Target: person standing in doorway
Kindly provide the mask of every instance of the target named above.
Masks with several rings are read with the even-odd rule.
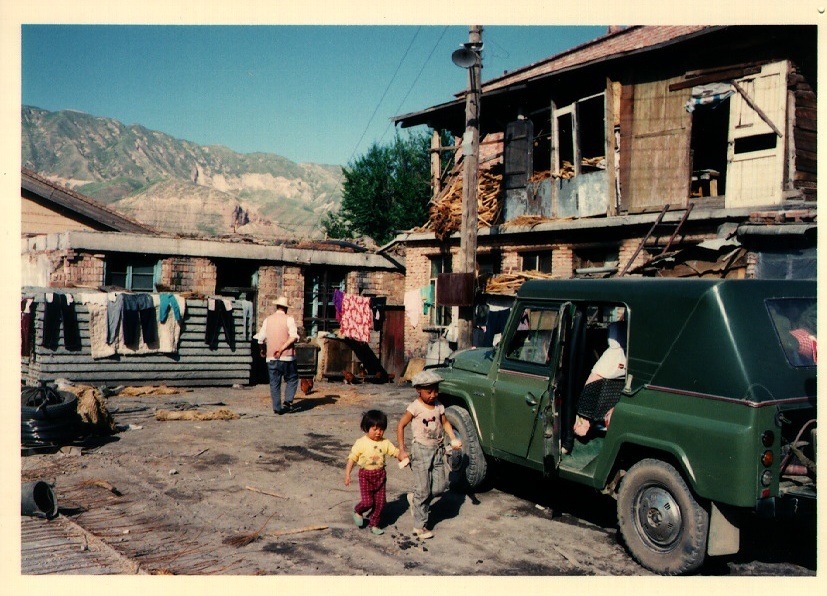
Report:
[[[299,336],[294,318],[287,315],[288,307],[288,300],[284,295],[273,301],[277,311],[265,319],[259,331],[254,337],[262,347],[261,351],[266,360],[270,383],[270,389],[273,412],[280,415],[293,411],[293,402],[299,382],[296,358],[296,351],[294,345]],[[281,389],[282,379],[285,383],[284,399],[282,402]]]

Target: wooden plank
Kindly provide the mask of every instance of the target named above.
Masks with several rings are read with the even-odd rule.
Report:
[[[687,80],[675,83],[669,84],[669,91],[676,91],[717,82],[725,82],[737,78],[760,73],[761,67],[752,67],[750,68],[737,68],[725,70],[694,77]]]

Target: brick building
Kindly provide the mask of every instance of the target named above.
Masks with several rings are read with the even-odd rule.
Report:
[[[32,382],[62,377],[101,384],[144,380],[172,384],[226,384],[255,381],[258,352],[250,335],[274,309],[273,300],[284,294],[291,303],[290,312],[306,337],[338,329],[333,300],[333,291],[384,299],[387,315],[381,328],[372,330],[367,345],[388,372],[401,373],[404,362],[395,346],[402,344],[401,306],[405,267],[390,256],[378,255],[354,244],[336,241],[266,243],[245,239],[204,239],[164,235],[97,204],[91,199],[47,181],[32,172],[24,171],[21,191],[28,202],[42,204],[40,220],[50,223],[45,229],[34,220],[25,225],[21,248],[22,295],[35,301],[35,340],[29,353],[22,354],[24,377]],[[181,337],[182,350],[175,354],[115,354],[99,359],[91,358],[89,337],[91,312],[83,302],[83,297],[95,293],[145,293],[157,298],[160,293],[170,293],[185,299],[193,317]],[[41,345],[46,294],[71,294],[74,298],[81,328],[82,348],[77,354],[62,347],[52,350]],[[219,298],[236,301],[232,316],[238,341],[229,347],[222,339],[214,350],[203,346],[208,302]],[[87,221],[78,222],[77,209],[88,211]],[[95,214],[106,218],[108,226],[95,225]],[[60,196],[61,206],[50,205],[50,198]],[[222,366],[228,367],[225,375],[215,372]]]

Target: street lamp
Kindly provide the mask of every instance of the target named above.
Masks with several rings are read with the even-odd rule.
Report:
[[[469,90],[466,96],[466,128],[462,141],[463,163],[463,184],[459,263],[461,272],[476,275],[476,264],[478,213],[477,198],[479,155],[479,124],[480,82],[482,39],[482,26],[472,25],[469,29],[469,42],[464,44],[452,53],[452,60],[456,65],[469,70]],[[470,304],[466,307],[460,307],[461,313],[458,322],[458,349],[471,347],[473,308]]]

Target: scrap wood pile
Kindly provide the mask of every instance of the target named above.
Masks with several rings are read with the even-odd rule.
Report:
[[[533,215],[521,215],[503,224],[503,227],[521,226],[532,227],[544,222],[551,221],[551,219],[546,217]]]
[[[442,240],[461,228],[463,181],[460,174],[462,167],[462,161],[454,167],[449,176],[450,182],[431,203],[429,210],[429,220],[422,230],[433,230],[438,239]],[[502,204],[499,198],[502,184],[501,166],[495,166],[490,169],[479,170],[477,199],[478,215],[478,227],[490,227],[499,221],[502,210]]]
[[[499,274],[490,278],[486,285],[485,292],[491,294],[498,294],[515,295],[521,286],[525,281],[537,279],[555,279],[551,274],[535,271],[522,271],[520,272]]]
[[[240,419],[239,415],[226,408],[219,408],[211,412],[201,412],[192,410],[182,411],[157,410],[155,414],[156,421],[171,421],[175,420],[194,421],[221,420],[229,420]]]

